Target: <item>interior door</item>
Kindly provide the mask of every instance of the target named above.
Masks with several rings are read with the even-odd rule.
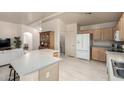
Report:
[[[76,54],[76,29],[75,25],[71,25],[67,26],[66,40],[66,53],[69,57],[70,56],[74,57]]]
[[[75,50],[76,51],[75,47],[76,43],[75,45],[76,42],[75,41],[76,35],[72,32],[70,30],[69,35],[69,56],[73,56],[74,58],[75,54]]]

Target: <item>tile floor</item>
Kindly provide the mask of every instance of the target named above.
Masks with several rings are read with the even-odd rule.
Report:
[[[68,57],[63,57],[63,61],[61,63],[60,61],[59,72],[60,81],[90,81],[88,80],[93,81],[104,81],[108,80],[107,77],[106,68],[105,63],[102,62],[92,61],[81,60],[79,59]],[[0,80],[3,81],[7,81],[9,76],[9,71],[10,71],[8,67],[8,66],[4,67],[0,67]]]

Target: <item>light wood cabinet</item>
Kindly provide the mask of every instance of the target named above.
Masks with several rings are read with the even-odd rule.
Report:
[[[123,41],[124,41],[124,13],[123,13],[118,22],[116,26],[116,31],[119,30],[120,32],[120,40]]]
[[[107,40],[111,41],[114,40],[113,36],[114,38],[113,33],[113,32],[112,28],[108,28],[106,29],[102,29],[102,33],[101,31],[102,35],[102,40],[108,41]]]
[[[98,41],[113,41],[114,39],[114,33],[113,28],[101,28],[103,29],[98,29],[92,30],[94,29],[88,30],[82,30],[77,33],[81,34],[89,33],[93,34],[93,40]]]
[[[93,31],[93,40],[106,41],[112,41],[113,39],[113,32],[112,28],[105,28],[103,29],[98,29]]]
[[[102,40],[102,37],[101,39],[102,35],[101,30],[94,30],[93,33],[93,40]]]
[[[94,60],[101,61],[105,61],[106,59],[106,55],[105,51],[106,53],[106,48],[93,47],[92,50],[92,59]]]
[[[124,14],[123,14],[120,19],[119,23],[120,27],[119,25],[120,37],[120,38],[123,42],[124,40]]]

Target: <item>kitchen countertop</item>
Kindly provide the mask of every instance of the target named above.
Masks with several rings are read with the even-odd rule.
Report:
[[[93,45],[92,47],[104,48],[111,48],[111,46],[97,46]]]
[[[54,64],[60,61],[62,59],[55,57],[53,57],[53,52],[57,52],[56,51],[49,49],[43,49],[41,50],[35,50],[28,53],[23,56],[22,56],[14,61],[12,62],[11,63],[11,64],[16,71],[19,75],[19,76],[23,76],[36,71],[44,68],[52,64]]]
[[[124,57],[124,52],[122,52],[110,51],[109,50],[105,52],[107,53],[105,54],[112,54],[119,55],[123,55]]]

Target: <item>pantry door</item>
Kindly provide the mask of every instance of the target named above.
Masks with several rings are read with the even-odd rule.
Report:
[[[67,26],[66,40],[66,54],[69,56],[75,57],[76,53],[76,34],[77,30],[75,29],[77,29],[77,25],[73,24]]]

